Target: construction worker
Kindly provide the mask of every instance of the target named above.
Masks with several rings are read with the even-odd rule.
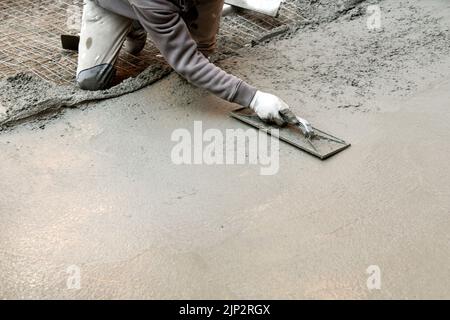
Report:
[[[87,90],[100,90],[108,87],[115,73],[114,65],[124,42],[126,51],[137,55],[144,47],[148,34],[158,49],[174,70],[196,86],[203,88],[224,99],[243,106],[252,108],[262,120],[282,125],[286,122],[279,111],[290,112],[288,105],[274,95],[262,92],[238,78],[227,73],[210,62],[207,57],[214,52],[224,0],[84,0],[84,5],[79,50],[77,81],[81,88]]]

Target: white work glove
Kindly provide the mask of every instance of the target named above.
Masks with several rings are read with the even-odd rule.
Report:
[[[284,126],[287,122],[280,113],[280,111],[284,111],[281,113],[290,112],[289,107],[286,103],[276,96],[271,94],[260,91],[257,91],[250,105],[250,108],[253,109],[260,119],[268,123],[274,123],[279,126]]]

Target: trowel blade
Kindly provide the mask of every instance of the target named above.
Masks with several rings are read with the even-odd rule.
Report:
[[[308,139],[304,137],[298,127],[293,126],[279,127],[270,125],[264,122],[249,108],[240,108],[230,113],[232,117],[269,134],[275,136],[274,128],[279,130],[277,137],[281,140],[290,144],[322,160],[324,160],[350,147],[350,144],[341,139],[324,132],[314,127],[315,137]]]
[[[269,15],[274,17],[278,15],[282,0],[225,0],[225,3],[235,6],[258,12]]]

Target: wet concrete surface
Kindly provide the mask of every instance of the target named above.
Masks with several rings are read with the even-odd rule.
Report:
[[[305,65],[323,62],[312,42],[322,40],[332,45],[349,39],[335,35],[335,43],[325,36],[328,31],[344,30],[365,40],[355,20],[335,22],[323,29],[306,31],[286,40],[274,42],[223,62],[223,67],[265,89],[274,88],[296,111],[314,124],[352,142],[351,148],[329,160],[322,162],[286,144],[280,144],[280,172],[272,176],[262,176],[256,165],[174,165],[171,159],[171,134],[178,128],[192,129],[194,120],[203,121],[204,128],[248,128],[227,115],[235,106],[192,87],[174,74],[145,89],[129,95],[67,111],[58,118],[23,125],[0,135],[0,298],[199,298],[263,299],[280,298],[403,298],[448,298],[450,294],[449,243],[450,169],[447,163],[450,152],[450,91],[449,58],[442,53],[425,64],[411,58],[405,68],[398,68],[399,62],[407,60],[403,55],[390,59],[394,72],[385,71],[369,77],[356,54],[352,65],[348,60],[350,55],[337,52],[333,61],[327,53],[328,71],[336,69],[335,78],[328,78],[330,72],[306,74],[300,72]],[[336,90],[305,79],[322,76],[324,83],[344,81],[341,73],[372,84],[363,87],[365,100],[345,86]],[[372,265],[379,266],[381,273],[381,290],[368,290],[366,269]],[[67,289],[68,269],[74,266],[80,270],[81,289]],[[432,15],[445,2],[431,1],[427,13]],[[339,70],[343,66],[355,65],[353,69]]]

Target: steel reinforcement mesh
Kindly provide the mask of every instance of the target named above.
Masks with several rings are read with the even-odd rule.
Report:
[[[60,34],[78,34],[81,22],[82,0],[0,0],[0,79],[21,72],[32,73],[45,80],[60,84],[68,84],[74,82],[77,60],[77,53],[61,49]],[[276,28],[305,19],[304,7],[308,7],[309,0],[285,0],[282,5],[279,16],[274,18],[246,10],[239,10],[223,18],[219,35],[219,52],[230,53],[251,43]],[[144,51],[137,56],[129,54],[122,50],[117,65],[117,81],[137,74],[153,63],[162,63],[159,52],[149,40]]]

